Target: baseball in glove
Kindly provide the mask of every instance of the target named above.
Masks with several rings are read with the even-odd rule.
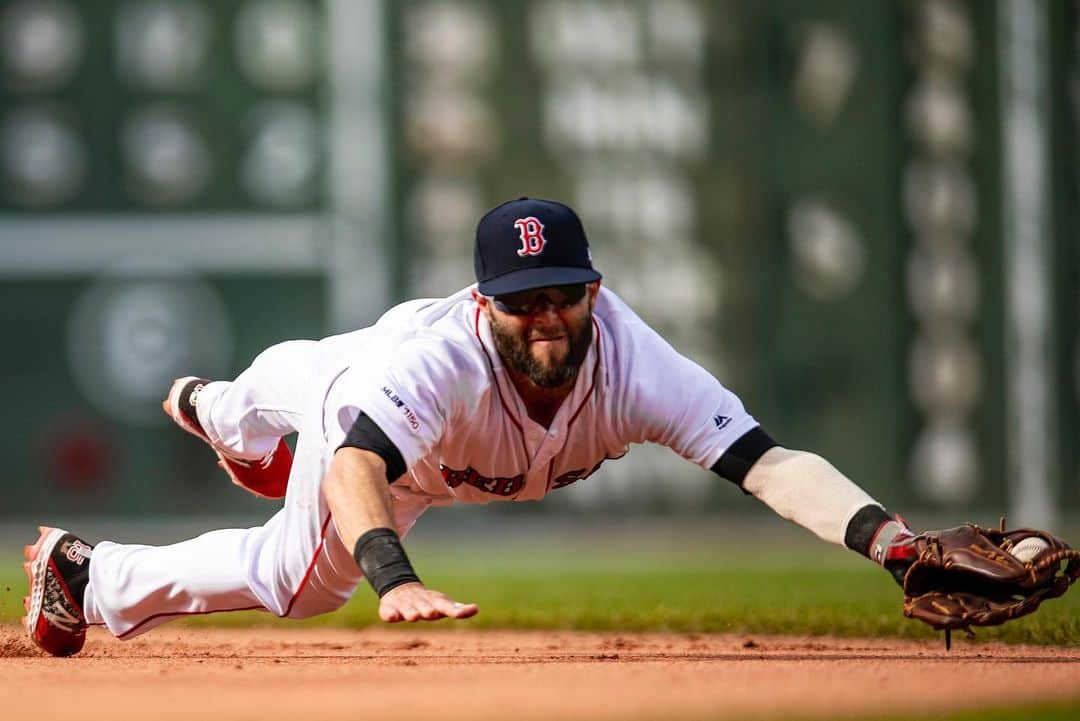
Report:
[[[970,626],[993,626],[1034,612],[1044,600],[1063,595],[1080,576],[1080,553],[1047,531],[1025,528],[1006,531],[1004,517],[998,530],[969,524],[945,530],[901,535],[890,545],[883,563],[901,582],[904,593],[903,614],[908,617],[920,620],[945,633],[946,649],[950,647],[952,629],[963,629],[970,633]]]

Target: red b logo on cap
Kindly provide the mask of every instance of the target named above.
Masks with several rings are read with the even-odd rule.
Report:
[[[522,248],[516,253],[521,257],[539,255],[547,242],[543,235],[544,225],[536,218],[531,216],[515,220],[514,225],[519,231],[520,238],[523,244]]]

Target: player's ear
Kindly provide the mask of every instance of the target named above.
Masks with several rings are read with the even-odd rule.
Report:
[[[490,306],[489,299],[478,292],[478,290],[474,287],[471,292],[474,299],[482,311],[486,313],[490,313]]]

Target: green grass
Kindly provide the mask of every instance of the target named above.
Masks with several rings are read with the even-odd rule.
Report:
[[[1080,717],[1080,698],[1069,701],[1042,704],[1012,705],[988,709],[969,710],[936,715],[919,715],[927,721],[1074,721]],[[911,713],[903,715],[894,715],[866,717],[849,721],[911,721]]]
[[[631,631],[716,632],[918,638],[938,637],[928,626],[902,617],[900,589],[879,569],[850,554],[782,549],[758,552],[752,559],[736,552],[688,554],[672,549],[629,557],[615,547],[584,552],[569,542],[540,552],[509,545],[493,550],[475,546],[423,547],[412,555],[425,581],[459,600],[479,603],[482,612],[469,622],[470,627]],[[1074,590],[1064,597],[1046,602],[1037,613],[1001,627],[977,630],[979,640],[1080,646],[1080,591]],[[349,604],[339,612],[302,622],[309,625],[361,627],[377,623],[375,596],[368,588],[362,586]],[[25,580],[18,562],[0,563],[0,621],[14,621],[21,617]],[[264,613],[251,612],[200,617],[184,623],[235,626],[299,622],[278,620]]]

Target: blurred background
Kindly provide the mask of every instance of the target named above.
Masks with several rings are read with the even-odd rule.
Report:
[[[232,378],[270,343],[360,328],[405,297],[446,295],[472,282],[472,235],[479,215],[498,202],[525,194],[564,200],[580,211],[605,281],[680,350],[717,374],[781,444],[822,453],[894,511],[941,513],[957,521],[1008,510],[1012,522],[1049,525],[1080,508],[1080,249],[1075,231],[1080,185],[1080,3],[1061,0],[61,0],[0,1],[0,318],[3,323],[0,517],[13,520],[76,514],[139,518],[234,514],[259,520],[271,507],[229,486],[207,449],[161,415],[159,401],[177,375]],[[526,508],[485,508],[484,514],[691,515],[756,512],[734,487],[658,448],[636,447],[630,458]]]

